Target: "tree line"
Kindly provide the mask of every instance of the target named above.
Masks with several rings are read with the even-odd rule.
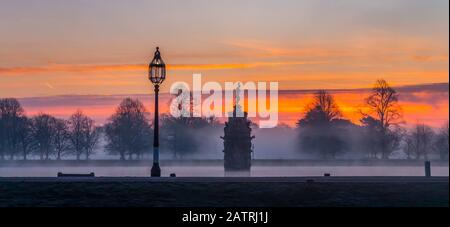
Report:
[[[96,126],[94,120],[78,110],[67,119],[60,119],[48,114],[41,113],[31,117],[27,117],[24,110],[17,99],[11,98],[0,99],[0,160],[19,158],[25,161],[31,156],[44,160],[54,159],[59,160],[64,156],[75,157],[77,161],[82,159],[89,160],[91,155],[101,147],[109,154],[118,155],[121,160],[141,159],[143,155],[150,153],[153,141],[153,131],[151,122],[149,118],[150,114],[145,108],[141,101],[136,99],[126,98],[121,102],[113,115],[109,117],[106,124],[102,126]],[[206,118],[174,117],[165,113],[162,117],[162,124],[161,143],[168,151],[172,152],[174,158],[181,158],[186,154],[195,152],[203,138],[196,136],[209,131],[213,129],[218,129],[219,123],[215,117]]]
[[[319,91],[314,95],[313,100],[307,107],[304,116],[297,123],[299,134],[299,150],[310,152],[325,159],[334,159],[338,155],[350,150],[365,151],[366,158],[375,159],[389,159],[393,152],[401,150],[405,153],[408,159],[428,159],[432,152],[436,153],[444,160],[448,160],[449,144],[449,127],[448,123],[436,132],[431,127],[424,124],[418,124],[409,130],[402,127],[403,123],[401,107],[398,102],[399,94],[384,80],[378,80],[365,101],[364,109],[360,110],[361,116],[360,125],[353,124],[350,120],[344,118],[333,96],[326,91]]]
[[[428,159],[431,153],[438,154],[441,159],[448,160],[449,144],[449,127],[448,123],[437,131],[424,124],[418,124],[412,128],[406,129],[403,124],[401,107],[398,102],[400,96],[385,80],[378,80],[365,101],[365,108],[360,110],[361,115],[360,124],[355,124],[344,118],[333,96],[325,90],[316,92],[311,102],[307,104],[305,114],[298,121],[295,130],[297,134],[297,150],[301,153],[306,153],[322,159],[333,159],[354,151],[370,159],[389,159],[395,151],[402,151],[408,159]],[[150,154],[153,141],[153,132],[150,114],[138,99],[125,98],[103,126],[97,126],[93,119],[78,110],[67,119],[62,119],[43,113],[28,118],[18,100],[11,98],[0,99],[0,160],[11,159],[27,159],[32,156],[44,160],[54,159],[59,160],[63,157],[74,157],[78,160],[84,159],[88,160],[95,151],[103,149],[107,154],[118,156],[120,160],[142,159],[145,154]],[[170,152],[174,158],[182,158],[207,146],[208,142],[217,141],[224,126],[214,117],[203,118],[183,117],[175,117],[164,113],[161,118],[161,142],[162,152]],[[277,130],[275,129],[254,129],[258,130]]]
[[[8,158],[12,160],[15,157],[20,157],[24,160],[27,160],[29,156],[38,156],[40,160],[47,160],[54,156],[58,161],[63,156],[70,154],[74,155],[78,161],[83,155],[87,160],[93,152],[99,140],[100,134],[100,128],[95,126],[95,122],[80,111],[77,111],[66,120],[56,118],[48,114],[41,113],[30,118],[27,117],[24,110],[16,99],[8,98],[4,99],[0,99],[0,160]]]

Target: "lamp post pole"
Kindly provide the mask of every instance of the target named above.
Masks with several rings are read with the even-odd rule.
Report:
[[[159,164],[159,112],[158,108],[159,90],[159,85],[155,85],[154,87],[155,97],[155,108],[154,127],[154,131],[153,152],[153,165],[151,171],[151,176],[154,177],[160,177],[161,175],[161,170]]]
[[[154,129],[153,153],[153,165],[151,171],[151,177],[161,177],[161,170],[159,164],[159,109],[158,105],[160,84],[165,80],[166,73],[166,69],[164,61],[162,60],[160,52],[157,46],[154,57],[152,61],[149,66],[149,80],[153,83],[154,87],[155,97],[155,106]]]

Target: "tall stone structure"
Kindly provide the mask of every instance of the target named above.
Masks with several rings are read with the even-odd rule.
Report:
[[[228,120],[225,124],[224,132],[224,136],[220,138],[224,139],[224,165],[225,171],[250,171],[251,165],[252,141],[255,137],[251,135],[251,130],[250,126],[251,122],[247,118],[247,112],[242,112],[242,108],[239,104],[239,99],[237,96],[236,101],[233,113],[229,116]]]

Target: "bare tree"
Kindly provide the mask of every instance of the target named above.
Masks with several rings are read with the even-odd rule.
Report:
[[[312,102],[308,105],[306,109],[306,113],[303,119],[299,120],[296,125],[303,125],[321,123],[319,124],[325,123],[329,123],[340,118],[342,115],[332,95],[327,92],[323,90],[319,90],[314,96]]]
[[[415,159],[419,159],[423,156],[425,160],[428,160],[430,154],[433,148],[433,143],[434,133],[431,127],[428,126],[424,124],[417,124],[407,135],[405,140],[406,140],[409,147],[411,153],[414,155]]]
[[[0,159],[3,160],[7,149],[7,147],[6,140],[7,142],[6,135],[6,120],[2,119],[4,118],[3,115],[4,115],[1,107],[3,104],[2,105],[3,100],[1,98],[0,101],[0,139]]]
[[[363,125],[363,134],[364,134],[362,138],[363,147],[368,155],[368,157],[374,159],[378,158],[379,154],[381,150],[381,137],[382,139],[380,122],[373,118],[369,116],[366,116],[360,120],[362,125]]]
[[[415,148],[414,139],[408,133],[404,138],[403,151],[406,155],[408,160],[412,159],[415,155]]]
[[[315,152],[319,154],[324,158],[330,157],[334,159],[338,153],[342,152],[348,146],[343,137],[347,135],[345,127],[352,124],[348,121],[341,118],[341,113],[332,95],[325,91],[321,90],[316,93],[311,103],[307,106],[304,118],[300,119],[297,124],[300,134],[300,146],[302,150]]]
[[[368,158],[377,159],[381,157],[385,159],[394,151],[400,148],[401,143],[405,133],[404,129],[400,126],[392,127],[389,130],[383,131],[381,126],[381,122],[377,120],[370,116],[365,116],[360,121],[362,125],[362,136],[361,140],[363,148],[368,155]]]
[[[114,114],[109,118],[109,122],[105,126],[105,132],[107,143],[106,149],[113,154],[120,154],[120,160],[125,160],[127,154],[130,160],[134,154],[139,160],[143,155],[143,153],[151,148],[152,136],[151,126],[148,119],[149,114],[142,103],[136,99],[126,98],[121,103]]]
[[[220,131],[218,127],[220,124],[218,120],[214,116],[206,117],[174,117],[170,115],[163,115],[161,120],[162,124],[162,136],[163,140],[162,142],[167,149],[169,151],[173,154],[173,158],[182,158],[186,155],[199,151],[199,147],[206,145],[213,139],[217,138]]]
[[[9,155],[11,160],[19,152],[20,148],[20,136],[23,119],[25,116],[25,112],[18,101],[13,98],[6,98],[4,99],[0,99],[0,159],[4,160],[6,155]]]
[[[194,125],[194,118],[181,116],[179,117],[174,117],[170,115],[163,115],[161,120],[162,122],[162,133],[163,143],[172,153],[174,158],[182,158],[187,154],[195,152],[199,146],[199,142],[196,137],[194,132],[196,128],[201,128],[200,124],[204,125],[197,119]]]
[[[39,156],[41,160],[48,160],[52,154],[53,149],[52,144],[53,146],[53,137],[55,133],[55,126],[56,118],[47,114],[39,114],[31,119],[32,123],[32,128],[33,136],[36,142],[37,146],[37,151]]]
[[[100,128],[95,126],[95,122],[92,118],[86,117],[84,121],[84,128],[83,133],[84,141],[83,139],[84,145],[84,151],[86,160],[89,160],[91,154],[92,155],[93,154],[96,147],[98,143],[100,135]]]
[[[68,123],[69,134],[70,136],[71,147],[75,156],[77,160],[80,160],[80,158],[85,148],[85,138],[86,122],[88,118],[89,117],[85,116],[81,110],[77,110],[74,114],[71,115],[67,123]]]
[[[68,126],[66,121],[62,119],[56,119],[54,126],[54,130],[53,141],[52,140],[54,150],[56,154],[56,159],[61,161],[61,157],[70,149],[70,135]]]
[[[434,146],[434,150],[438,152],[441,159],[442,160],[448,160],[449,152],[449,123],[447,122],[439,131],[436,137],[436,139],[433,146]]]
[[[398,127],[402,119],[401,107],[398,103],[398,93],[384,80],[377,80],[372,92],[368,98],[366,98],[366,103],[370,111],[369,113],[363,113],[364,118],[370,118],[376,122],[375,127],[371,128],[378,131],[376,133],[379,137],[373,139],[378,141],[379,148],[381,152],[382,159],[388,159],[390,155],[395,149],[396,147],[391,145],[396,144],[398,137],[395,132],[396,131],[395,127]]]
[[[27,160],[28,155],[32,153],[35,150],[36,146],[36,142],[34,136],[32,132],[32,121],[25,116],[24,116],[20,118],[20,129],[18,133],[20,147],[23,160]]]

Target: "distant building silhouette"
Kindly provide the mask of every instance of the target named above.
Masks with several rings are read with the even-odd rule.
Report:
[[[238,98],[232,114],[228,119],[228,122],[225,123],[224,133],[224,137],[220,137],[224,140],[224,165],[225,171],[250,171],[251,165],[252,141],[255,137],[250,135],[252,130],[250,127],[251,122],[247,118],[247,114],[245,111],[243,115],[237,111],[242,111],[242,107],[238,103]]]

